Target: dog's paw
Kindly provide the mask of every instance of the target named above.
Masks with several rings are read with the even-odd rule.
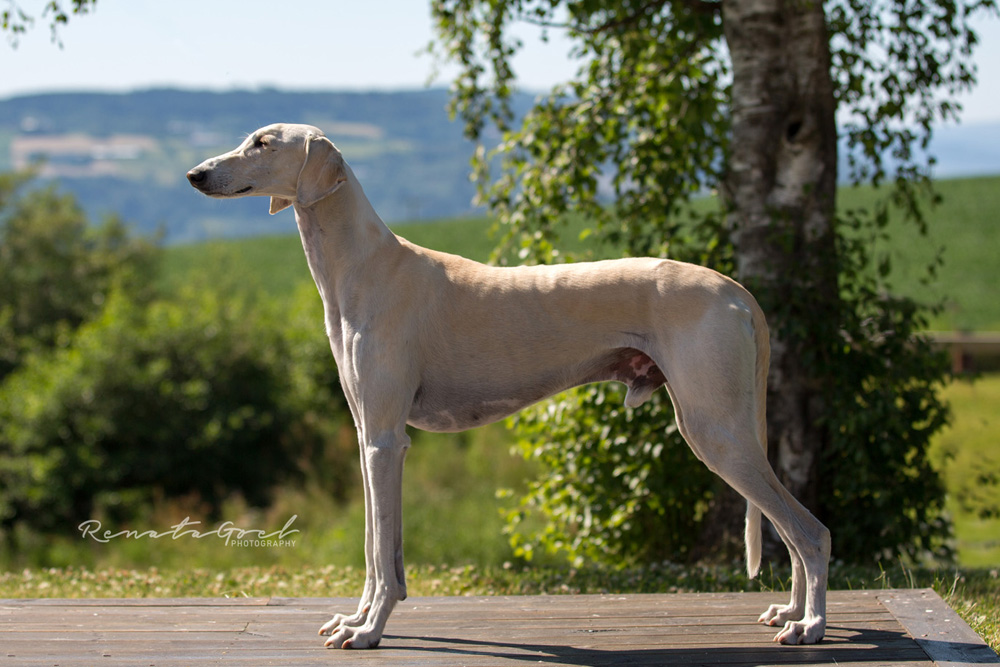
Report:
[[[321,627],[318,634],[322,636],[329,636],[348,618],[340,614],[337,614],[328,622]]]
[[[825,619],[821,617],[817,617],[800,621],[791,621],[787,622],[782,630],[775,636],[774,641],[783,644],[788,644],[792,645],[801,644],[814,644],[820,641],[823,637],[825,633]]]
[[[372,628],[367,626],[353,627],[342,625],[336,629],[325,643],[326,648],[357,649],[373,648],[377,647],[381,639],[381,633]]]
[[[318,634],[322,636],[330,636],[341,626],[350,626],[357,627],[363,625],[367,619],[367,614],[369,607],[365,607],[352,615],[337,614],[328,622],[321,627]]]
[[[797,621],[802,620],[804,613],[802,609],[793,605],[778,605],[771,605],[759,618],[758,622],[773,626],[783,625],[791,621]]]

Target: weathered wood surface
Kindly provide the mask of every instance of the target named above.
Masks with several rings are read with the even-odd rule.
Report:
[[[753,622],[766,605],[783,600],[784,593],[414,598],[401,602],[390,621],[381,647],[374,651],[345,652],[325,649],[317,631],[333,612],[352,609],[357,601],[345,599],[266,598],[250,599],[0,600],[0,665],[47,665],[65,667],[104,665],[166,666],[203,664],[244,665],[503,665],[548,664],[602,666],[623,665],[891,665],[895,667],[997,663],[997,657],[932,590],[844,591],[830,593],[827,638],[815,647],[782,647],[771,642],[776,630]]]

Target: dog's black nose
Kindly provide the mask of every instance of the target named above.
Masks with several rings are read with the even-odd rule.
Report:
[[[198,185],[204,183],[207,177],[207,172],[203,170],[193,169],[186,174],[187,178],[192,185]]]

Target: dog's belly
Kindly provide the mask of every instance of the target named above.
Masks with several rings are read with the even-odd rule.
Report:
[[[455,400],[447,407],[414,407],[411,411],[407,423],[419,429],[437,432],[457,432],[492,423],[513,414],[538,400],[525,400],[517,398],[476,398],[468,397],[463,400]]]
[[[423,430],[442,432],[457,432],[491,423],[511,415],[532,404],[572,387],[599,381],[616,381],[624,383],[628,388],[625,402],[628,407],[637,407],[647,400],[655,390],[666,382],[665,375],[649,356],[634,348],[624,347],[609,350],[586,363],[570,368],[556,369],[516,386],[499,386],[487,375],[480,381],[460,383],[429,381],[421,385],[415,394],[408,419],[409,424]]]
[[[427,377],[415,393],[408,420],[409,424],[423,430],[439,432],[456,432],[488,424],[504,418],[569,386],[555,378],[536,378],[518,385],[497,381],[495,377],[486,374],[472,376],[463,380],[446,377]]]

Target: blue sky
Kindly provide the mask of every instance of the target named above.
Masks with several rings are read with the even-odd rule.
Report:
[[[0,44],[0,97],[64,88],[119,90],[162,85],[207,88],[230,88],[266,86],[299,89],[390,89],[424,87],[436,67],[433,57],[421,53],[433,37],[429,0],[304,1],[242,0],[176,0],[152,2],[144,0],[98,0],[94,14],[75,18],[59,31],[64,48],[51,44],[49,28],[41,22],[13,48]],[[524,87],[540,90],[572,75],[576,68],[567,56],[568,44],[540,45],[535,28],[525,27],[526,44],[530,45],[518,64]],[[17,0],[19,5],[37,15],[44,0]],[[448,69],[437,78],[438,85],[448,85]]]
[[[437,67],[430,55],[417,55],[430,41],[432,33],[428,0],[328,0],[324,2],[257,0],[98,0],[96,13],[74,18],[61,31],[62,49],[51,42],[48,27],[41,22],[13,48],[0,43],[0,97],[56,90],[125,90],[155,86],[224,89],[270,86],[288,89],[383,89],[424,87]],[[977,21],[981,42],[977,55],[980,83],[975,92],[963,99],[965,124],[1000,121],[1000,19]],[[521,31],[526,47],[514,64],[523,88],[541,91],[572,76],[578,64],[568,57],[569,45],[559,39],[558,31],[551,31],[549,45],[540,44],[537,29],[526,25]],[[45,0],[18,0],[18,4],[30,13],[39,14]],[[437,74],[436,85],[448,85],[451,70],[444,68]]]

